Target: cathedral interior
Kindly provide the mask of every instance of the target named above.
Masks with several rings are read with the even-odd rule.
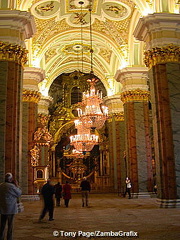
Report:
[[[116,192],[121,194],[126,190],[125,178],[130,177],[132,184],[132,192],[135,197],[151,196],[157,185],[157,197],[162,207],[180,207],[180,49],[180,0],[51,0],[0,0],[0,119],[0,180],[3,181],[6,172],[11,172],[19,182],[24,195],[36,195],[49,177],[54,183],[70,181],[74,192],[79,191],[79,183],[85,176],[90,181],[94,192]],[[93,112],[94,106],[98,108],[98,113]],[[83,127],[85,123],[90,127]],[[80,119],[80,123],[75,122]]]

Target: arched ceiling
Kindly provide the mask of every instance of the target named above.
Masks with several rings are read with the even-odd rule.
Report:
[[[91,68],[90,53],[90,29],[89,24],[90,20],[89,13],[90,0],[83,0],[83,4],[79,4],[80,0],[18,0],[18,9],[26,11],[28,10],[35,16],[36,32],[32,39],[27,41],[27,46],[29,49],[29,66],[40,67],[45,70],[46,79],[39,85],[44,95],[47,94],[50,87],[54,79],[62,73],[69,73],[78,70],[89,73]],[[152,0],[92,0],[92,32],[93,56],[93,68],[95,75],[99,77],[107,90],[111,88],[111,94],[118,92],[120,88],[119,84],[114,79],[116,72],[121,66],[133,64],[133,43],[136,41],[133,36],[133,30],[140,16],[147,11],[150,12]],[[82,58],[83,60],[83,68],[82,65]]]

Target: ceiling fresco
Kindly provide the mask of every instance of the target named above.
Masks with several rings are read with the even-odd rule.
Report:
[[[54,0],[50,1],[44,0],[18,0],[18,6],[20,10],[30,11],[34,15],[36,27],[36,31],[29,45],[31,46],[29,57],[29,65],[36,67],[42,67],[45,71],[46,78],[40,85],[40,90],[46,94],[52,83],[61,73],[70,73],[77,70],[82,72],[89,73],[91,69],[91,63],[93,64],[93,69],[94,73],[102,82],[107,90],[112,89],[111,94],[116,94],[120,88],[119,83],[113,82],[110,87],[109,78],[112,82],[117,70],[124,66],[133,64],[133,45],[136,41],[133,36],[134,26],[140,16],[142,16],[142,12],[151,7],[151,0],[145,0],[81,0]],[[91,62],[91,57],[90,51],[91,47],[90,32],[90,7],[91,9],[93,61]],[[112,90],[113,85],[114,90]]]

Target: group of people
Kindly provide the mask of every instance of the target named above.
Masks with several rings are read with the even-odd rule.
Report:
[[[1,216],[0,233],[0,240],[5,240],[5,233],[6,225],[8,225],[7,230],[7,240],[13,240],[13,226],[14,214],[18,213],[17,204],[22,192],[17,182],[13,177],[12,173],[7,173],[5,176],[5,182],[0,184],[0,212]],[[64,202],[66,207],[68,207],[71,196],[71,186],[67,181],[63,186],[58,182],[54,187],[49,179],[46,184],[44,184],[41,190],[41,193],[43,197],[44,202],[44,206],[40,215],[39,220],[40,222],[44,218],[47,212],[49,213],[49,222],[54,220],[53,216],[54,210],[54,194],[56,199],[56,206],[60,206],[60,201],[63,196]],[[82,206],[88,206],[88,194],[91,190],[90,183],[84,178],[80,185],[82,192]]]
[[[5,176],[5,182],[0,184],[0,212],[1,216],[0,235],[0,240],[4,240],[5,234],[5,230],[6,224],[8,224],[7,237],[8,240],[12,240],[13,224],[14,215],[17,213],[17,199],[21,197],[22,192],[16,180],[14,180],[11,173],[7,173]],[[61,201],[60,201],[63,196],[65,206],[67,207],[69,206],[69,202],[71,198],[71,186],[67,180],[63,186],[58,182],[54,187],[51,183],[51,180],[48,180],[46,184],[44,184],[41,190],[42,195],[44,200],[44,206],[40,215],[39,220],[40,222],[44,218],[47,212],[49,212],[49,222],[54,220],[53,216],[54,208],[54,194],[56,199],[56,206],[60,206]],[[88,206],[88,200],[89,192],[91,191],[91,187],[89,182],[85,177],[80,185],[82,196],[82,207]],[[131,182],[129,178],[126,178],[126,190],[124,196],[124,198],[128,192],[129,198],[131,198]]]
[[[60,206],[61,202],[61,198],[63,197],[65,206],[67,207],[69,206],[69,202],[71,198],[71,186],[68,181],[62,186],[59,182],[55,185],[54,186],[52,185],[50,180],[48,180],[46,184],[42,187],[41,193],[43,197],[44,201],[44,207],[41,214],[39,218],[39,221],[41,221],[45,216],[48,211],[49,213],[49,221],[53,221],[54,220],[53,216],[54,206],[54,201],[53,199],[55,194],[56,202],[56,206]],[[82,207],[87,206],[88,206],[88,195],[91,189],[91,187],[89,181],[85,178],[84,178],[80,185],[82,194]]]

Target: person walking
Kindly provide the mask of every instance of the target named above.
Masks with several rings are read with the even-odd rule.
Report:
[[[86,206],[85,205],[85,203],[87,207],[88,206],[89,194],[89,193],[91,189],[90,183],[89,182],[86,177],[85,177],[81,183],[80,185],[81,189],[82,197],[82,207]]]
[[[7,240],[12,240],[13,238],[13,224],[14,216],[17,212],[17,199],[21,196],[22,192],[18,185],[17,181],[15,180],[13,180],[13,176],[12,173],[6,173],[5,178],[5,182],[0,184],[0,212],[1,216],[0,235],[0,240],[4,240],[5,238],[5,231],[6,225],[8,222],[7,236]]]
[[[49,213],[49,221],[53,221],[54,220],[53,216],[54,212],[54,197],[53,199],[54,193],[54,188],[51,184],[51,180],[49,179],[48,179],[46,184],[42,187],[41,192],[41,193],[43,197],[44,202],[44,206],[41,214],[39,218],[39,221],[41,221],[45,216],[48,211]]]
[[[56,205],[56,206],[60,206],[60,200],[62,196],[62,187],[59,181],[54,187],[55,191]]]
[[[126,190],[124,196],[125,198],[127,193],[128,193],[129,197],[130,200],[131,196],[131,187],[132,187],[130,179],[127,177],[126,180]]]
[[[71,186],[68,181],[65,182],[67,183],[63,185],[63,195],[65,206],[68,207],[69,206],[69,202],[71,198]]]

